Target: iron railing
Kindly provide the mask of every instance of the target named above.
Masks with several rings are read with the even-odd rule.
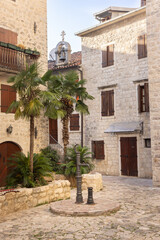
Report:
[[[19,50],[11,49],[1,46],[0,47],[0,68],[4,68],[3,69],[16,71],[18,72],[24,70],[26,67],[26,65],[30,66],[31,65],[37,61],[37,56],[29,54],[26,53]]]

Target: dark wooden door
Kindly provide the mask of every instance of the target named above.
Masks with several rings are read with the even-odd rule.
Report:
[[[50,144],[56,144],[58,141],[58,126],[57,119],[49,119],[49,134]]]
[[[16,153],[17,152],[21,151],[22,150],[18,147],[19,146],[11,142],[5,142],[1,144],[0,145],[0,186],[4,186],[6,182],[6,178],[8,173],[9,173],[8,162],[8,158],[10,158],[12,154]]]
[[[131,137],[125,138],[127,137],[122,137],[121,139],[120,137],[121,147],[121,173],[122,175],[133,176],[138,176],[137,161],[137,141],[136,137]]]

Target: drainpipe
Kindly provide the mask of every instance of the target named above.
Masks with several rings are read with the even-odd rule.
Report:
[[[83,147],[83,133],[84,129],[83,120],[83,113],[81,113],[81,147]],[[80,73],[80,80],[84,79],[83,78],[83,72],[79,66],[78,68],[77,68]],[[82,98],[82,100],[83,100],[83,99]]]

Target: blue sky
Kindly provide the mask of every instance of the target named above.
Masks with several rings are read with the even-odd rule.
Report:
[[[48,53],[52,50],[61,39],[61,33],[63,29],[66,33],[65,40],[71,44],[72,53],[81,50],[81,42],[80,37],[74,36],[75,32],[77,32],[92,26],[98,24],[98,21],[94,18],[93,14],[106,8],[110,6],[114,6],[135,7],[140,7],[140,0],[48,0]]]

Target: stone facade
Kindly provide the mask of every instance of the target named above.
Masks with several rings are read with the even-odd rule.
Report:
[[[40,52],[40,57],[38,60],[40,67],[41,75],[48,69],[47,62],[47,0],[28,0],[20,1],[18,0],[14,1],[10,0],[0,1],[0,12],[1,18],[0,27],[14,32],[18,34],[17,40],[17,44],[21,44],[28,48],[35,49]],[[29,151],[29,123],[25,120],[14,121],[14,114],[7,114],[0,112],[0,144],[4,142],[9,141],[13,142],[20,146],[20,147],[25,154]],[[36,120],[35,126],[37,126],[38,132],[38,136],[35,142],[35,152],[39,151],[39,149],[44,147],[48,145],[49,141],[48,132],[48,119],[41,119]],[[0,71],[0,84],[7,84],[7,79],[14,74],[9,69],[4,71]],[[6,128],[12,124],[13,130],[12,134],[6,134]],[[36,34],[34,31],[34,24],[36,27]]]
[[[97,173],[93,174],[83,174],[82,177],[82,190],[87,190],[89,186],[90,187],[93,187],[93,191],[96,192],[97,192],[103,189],[102,175],[100,173]]]
[[[159,94],[160,90],[160,72],[159,68],[160,54],[160,30],[159,26],[160,18],[160,1],[156,0],[147,0],[147,30],[148,36],[147,34],[148,40],[147,38],[148,48],[148,63],[149,73],[150,105],[150,123],[151,123],[152,155],[153,178],[153,184],[156,186],[160,186],[160,143],[159,139],[160,133],[160,106],[159,108],[160,96]]]
[[[54,201],[66,199],[70,198],[70,185],[69,181],[65,180],[59,180],[53,182],[46,186],[42,186],[37,188],[26,189],[28,188],[15,189],[15,191],[9,192],[0,192],[0,216],[4,216],[10,213],[30,208],[43,204],[49,203]]]
[[[121,175],[121,158],[120,137],[137,137],[137,154],[138,176],[152,178],[151,148],[145,148],[144,139],[150,138],[150,117],[148,112],[140,113],[138,111],[138,85],[144,84],[144,83],[148,77],[148,71],[147,58],[138,59],[138,36],[142,35],[146,33],[146,12],[145,7],[127,15],[124,20],[122,16],[117,21],[111,20],[111,23],[102,24],[101,28],[96,27],[79,33],[77,35],[82,37],[82,66],[84,78],[87,79],[87,91],[96,98],[92,101],[88,101],[90,115],[85,117],[84,129],[85,135],[85,145],[91,147],[91,141],[95,141],[104,140],[105,158],[104,160],[95,160],[96,167],[95,170],[104,174],[113,175]],[[104,132],[111,124],[121,122],[131,122],[134,121],[143,121],[143,133],[113,134]],[[106,90],[114,90],[114,116],[101,117],[101,92]],[[114,44],[114,65],[102,69],[102,51],[108,44]]]

